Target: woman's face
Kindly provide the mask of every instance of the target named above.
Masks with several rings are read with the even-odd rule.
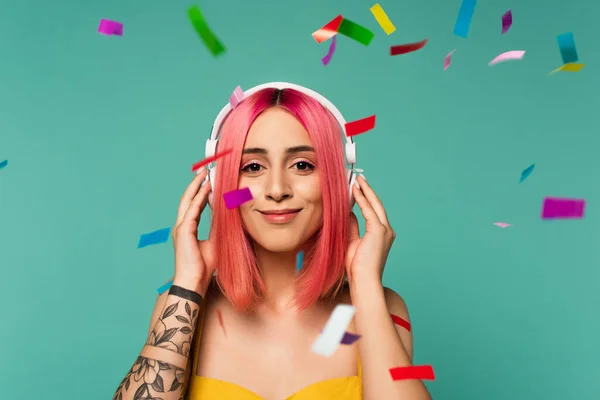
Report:
[[[315,153],[308,134],[304,127],[289,113],[281,108],[273,107],[259,115],[249,130],[244,147],[240,169],[239,188],[249,187],[254,199],[240,206],[241,217],[246,230],[257,244],[268,251],[279,252],[298,251],[302,245],[316,233],[322,224],[322,195]]]

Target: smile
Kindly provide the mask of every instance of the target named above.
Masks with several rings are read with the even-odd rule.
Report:
[[[288,223],[296,217],[301,210],[302,209],[291,210],[293,209],[288,209],[284,210],[279,210],[259,211],[262,215],[269,223],[280,224]]]

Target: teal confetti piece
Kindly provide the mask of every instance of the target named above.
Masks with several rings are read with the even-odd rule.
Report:
[[[164,228],[159,230],[145,234],[142,234],[139,239],[138,248],[142,248],[148,246],[167,242],[169,238],[171,228]]]
[[[158,294],[160,295],[167,291],[172,285],[173,284],[173,280],[170,280],[170,281],[166,283],[157,289]]]
[[[302,251],[297,254],[296,267],[297,271],[301,270],[303,265],[303,253]]]
[[[524,180],[528,178],[528,177],[533,171],[535,167],[535,163],[530,166],[522,171],[520,181],[519,183],[522,183]]]
[[[0,169],[2,169],[7,166],[8,162],[8,160],[3,160],[5,161],[0,162]]]

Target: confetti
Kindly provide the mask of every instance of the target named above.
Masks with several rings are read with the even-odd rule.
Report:
[[[390,55],[392,56],[404,54],[416,51],[422,48],[427,44],[428,40],[429,39],[425,39],[425,40],[419,42],[408,44],[399,45],[391,46],[390,51]]]
[[[531,165],[522,171],[519,184],[520,183],[522,183],[533,171],[535,167],[535,164],[533,164]]]
[[[448,53],[444,60],[444,71],[446,71],[449,67],[451,64],[451,58],[453,54],[456,49],[455,49]]]
[[[8,160],[3,160],[5,161],[0,162],[0,169],[1,169],[7,166],[8,162]]]
[[[558,198],[546,197],[543,202],[541,217],[543,219],[579,219],[584,216],[585,206],[585,200],[581,199],[574,199]]]
[[[470,27],[472,18],[476,4],[476,0],[463,0],[461,4],[455,25],[453,33],[457,36],[461,37],[466,38]]]
[[[338,33],[342,34],[366,46],[368,46],[375,35],[369,30],[351,21],[344,18],[338,28]]]
[[[564,34],[557,36],[557,40],[561,54],[562,58],[564,64],[572,63],[576,63],[578,60],[578,56],[575,44],[574,37],[572,31]]]
[[[246,187],[238,190],[234,190],[223,194],[223,198],[228,209],[232,209],[238,207],[242,204],[253,199],[250,189]]]
[[[370,8],[370,10],[378,23],[387,35],[389,35],[397,29],[395,27],[381,6],[378,3]]]
[[[240,86],[237,86],[234,90],[230,97],[229,102],[233,110],[244,98],[244,93]]]
[[[321,28],[312,34],[313,38],[318,42],[316,43],[321,43],[333,37],[338,33],[338,29],[343,19],[343,15],[338,15],[338,16]]]
[[[501,34],[505,33],[509,30],[512,25],[512,13],[510,8],[501,18],[502,22],[502,29]]]
[[[332,41],[329,48],[328,53],[322,58],[322,62],[324,66],[328,65],[336,49],[336,42],[337,36],[332,36]]]
[[[406,320],[396,315],[392,314],[390,314],[393,322],[394,322],[394,324],[398,325],[404,328],[408,331],[410,332],[411,330],[411,323]]]
[[[345,304],[339,304],[333,311],[322,332],[312,345],[312,351],[317,354],[327,357],[329,357],[333,355],[339,346],[344,336],[346,330],[354,315],[355,311],[353,306]]]
[[[223,321],[223,318],[220,310],[217,309],[217,315],[219,323],[219,324],[221,327],[225,336],[226,336],[226,332]]]
[[[148,246],[156,244],[164,243],[164,242],[168,241],[171,228],[164,228],[159,230],[144,234],[141,235],[138,244],[138,248],[142,248]]]
[[[209,28],[199,7],[195,5],[188,9],[188,16],[194,28],[204,42],[205,44],[214,56],[217,56],[226,51],[223,45]]]
[[[501,54],[496,57],[491,61],[490,61],[488,65],[492,66],[498,63],[504,62],[510,60],[521,60],[526,52],[527,51],[516,50],[512,50],[514,51],[508,51]]]
[[[343,337],[341,341],[341,344],[348,345],[350,345],[357,341],[361,336],[362,335],[358,335],[347,332],[345,332]]]
[[[493,224],[499,227],[504,228],[511,226],[512,225],[507,223],[501,222],[496,222]]]
[[[579,72],[585,65],[586,64],[576,63],[568,63],[556,69],[550,73],[550,75],[554,74],[554,73],[562,71],[567,72]]]
[[[230,149],[227,149],[220,152],[215,152],[217,153],[213,156],[200,161],[192,165],[192,172],[196,171],[205,166],[215,161],[220,158],[225,156],[229,154],[234,150]]]
[[[345,124],[346,136],[353,136],[361,134],[373,129],[374,129],[376,120],[376,114],[368,117],[358,120],[350,122]]]
[[[157,291],[159,295],[163,294],[165,292],[171,287],[173,283],[173,279],[163,285],[158,288]]]
[[[419,366],[397,367],[390,369],[390,373],[394,381],[403,380],[413,379],[424,380],[435,380],[435,375],[432,366],[428,365],[422,365],[424,366]]]
[[[98,29],[98,33],[110,36],[114,35],[119,36],[123,36],[123,24],[119,22],[105,19],[101,19]]]
[[[302,268],[304,255],[302,251],[301,251],[297,254],[296,261],[296,270],[298,271]]]

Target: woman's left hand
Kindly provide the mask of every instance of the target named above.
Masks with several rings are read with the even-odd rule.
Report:
[[[383,205],[371,187],[363,177],[359,175],[357,179],[360,189],[355,184],[352,189],[354,197],[366,221],[366,232],[361,239],[356,215],[352,211],[350,234],[346,258],[346,269],[350,281],[353,276],[362,275],[373,276],[380,280],[382,279],[383,270],[390,250],[396,236],[390,225]]]

